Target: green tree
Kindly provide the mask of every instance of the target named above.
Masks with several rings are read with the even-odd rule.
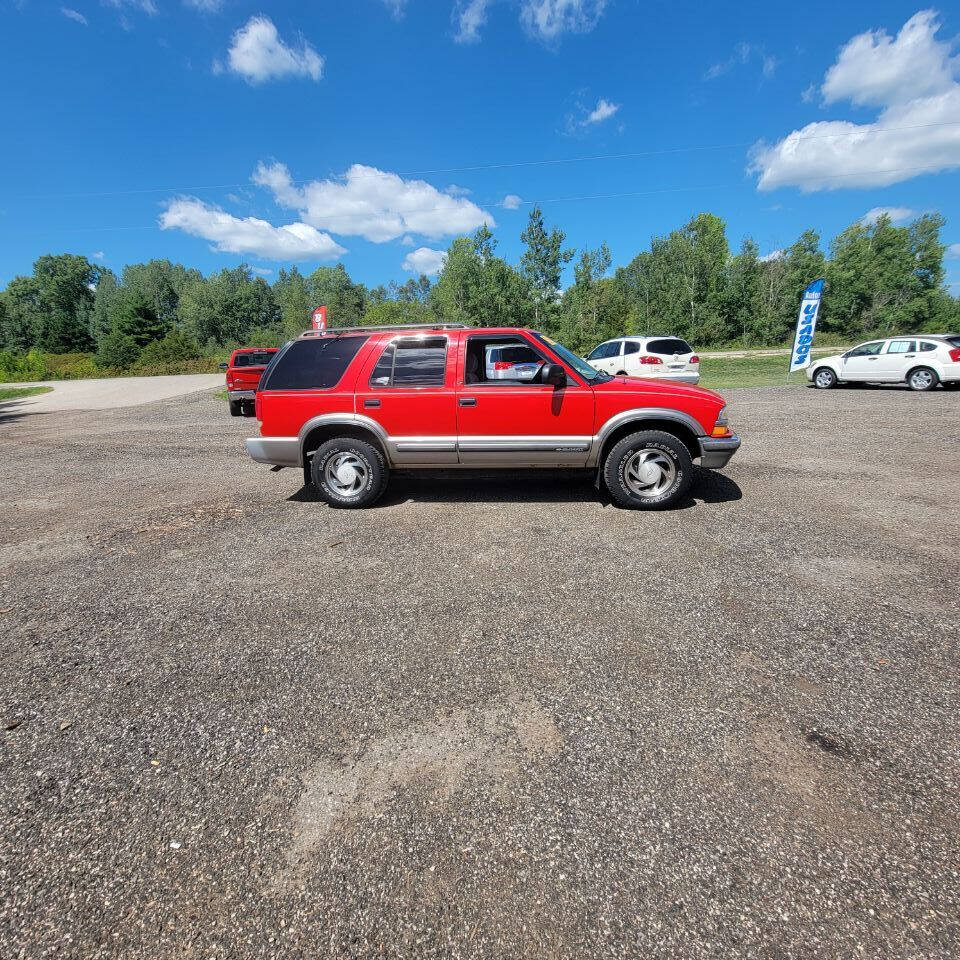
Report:
[[[288,271],[281,268],[273,287],[273,294],[280,311],[282,328],[288,336],[296,336],[310,326],[313,305],[307,282],[295,265]]]
[[[566,235],[556,227],[548,233],[540,206],[535,206],[530,213],[527,227],[520,237],[526,248],[521,258],[521,272],[529,283],[533,293],[534,322],[539,326],[542,318],[550,319],[557,313],[557,300],[563,268],[573,257],[574,251],[563,247]]]
[[[123,286],[127,291],[139,293],[147,300],[153,312],[165,326],[175,325],[178,319],[178,311],[181,292],[189,284],[202,279],[200,272],[166,260],[152,260],[145,263],[129,265],[123,269]]]
[[[248,267],[242,266],[232,269],[226,269],[208,278],[189,282],[181,294],[179,312],[185,330],[193,335],[200,344],[214,347],[243,343],[249,331],[256,327],[281,330],[281,315],[271,289],[261,277],[252,278]]]
[[[138,362],[142,365],[174,364],[181,361],[198,359],[201,355],[200,347],[196,340],[189,334],[181,330],[175,328],[168,330],[163,337],[147,344],[140,353]]]
[[[136,362],[140,355],[140,348],[133,338],[114,328],[99,342],[97,353],[97,363],[103,367],[121,370],[126,370]]]
[[[131,339],[141,348],[153,341],[161,339],[167,331],[167,326],[155,313],[152,303],[142,292],[134,290],[126,290],[115,301],[109,315],[111,332],[115,331]]]
[[[354,284],[343,264],[338,264],[334,267],[319,267],[310,276],[307,282],[313,307],[323,305],[327,307],[328,325],[337,327],[358,325],[363,317],[365,305],[365,291],[362,285]]]

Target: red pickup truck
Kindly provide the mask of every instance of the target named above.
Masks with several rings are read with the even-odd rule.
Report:
[[[232,416],[254,416],[255,411],[254,402],[256,392],[262,375],[270,361],[277,352],[277,348],[243,348],[232,351],[229,363],[222,366],[226,371],[226,386],[228,394],[230,412]]]
[[[724,467],[741,444],[728,427],[724,399],[709,390],[676,383],[608,375],[543,334],[520,328],[474,328],[444,324],[311,330],[282,347],[269,367],[256,394],[256,415],[261,422],[260,436],[246,440],[247,451],[256,462],[303,468],[306,483],[313,482],[326,502],[335,507],[367,507],[384,491],[390,470],[525,468],[570,468],[593,471],[619,506],[646,509],[668,508],[683,497],[693,481],[693,459],[710,468]],[[516,347],[524,349],[524,373],[513,378],[489,361],[493,348]]]

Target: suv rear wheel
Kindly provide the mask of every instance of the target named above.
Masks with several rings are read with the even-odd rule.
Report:
[[[382,454],[378,448],[365,441],[352,438],[334,438],[322,444],[312,456],[311,471],[313,482],[323,498],[330,506],[338,508],[359,508],[371,506],[381,495],[387,483],[388,470]]]
[[[692,481],[693,463],[687,447],[678,437],[665,431],[652,430],[634,433],[617,442],[607,455],[603,468],[604,482],[613,500],[622,507],[637,509],[664,509],[674,505],[688,490]]]

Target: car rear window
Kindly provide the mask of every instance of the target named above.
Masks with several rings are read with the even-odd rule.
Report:
[[[670,355],[692,353],[692,349],[686,341],[678,338],[662,338],[648,341],[646,347],[647,353]]]
[[[276,363],[272,364],[264,376],[266,383],[261,385],[260,390],[327,389],[337,385],[351,362],[368,338],[360,336],[313,338],[293,341],[277,358]]]
[[[274,352],[261,351],[259,352],[252,352],[235,355],[233,365],[236,367],[251,366],[266,366],[272,358]]]

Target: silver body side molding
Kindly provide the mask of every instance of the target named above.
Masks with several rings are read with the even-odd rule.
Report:
[[[380,424],[365,415],[344,412],[321,415],[310,419],[303,425],[297,437],[256,437],[245,441],[248,452],[255,461],[283,466],[303,466],[306,437],[317,426],[341,425],[368,429],[382,444],[392,467],[467,467],[476,466],[512,468],[529,467],[595,467],[606,439],[620,426],[635,423],[641,428],[645,421],[664,420],[680,423],[689,429],[698,440],[702,465],[706,467],[723,467],[740,446],[739,438],[708,438],[701,424],[683,411],[660,408],[639,408],[621,412],[606,422],[595,436],[504,435],[490,436],[389,436]]]

